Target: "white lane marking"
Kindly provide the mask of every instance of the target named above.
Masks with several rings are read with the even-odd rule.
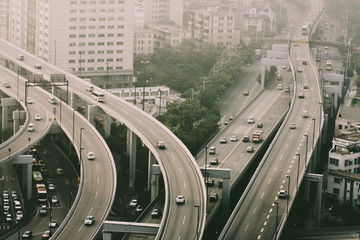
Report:
[[[99,176],[97,179],[97,183],[99,184],[100,180],[99,181]]]
[[[179,240],[181,239],[181,236],[179,236],[178,239]]]
[[[270,208],[269,213],[272,213],[273,209],[274,208]]]
[[[82,229],[84,225],[81,225],[81,226],[78,230],[79,233]]]
[[[183,219],[183,224],[185,224],[186,218],[186,216],[184,216]]]
[[[264,228],[261,228],[261,232],[265,231],[264,230]]]
[[[264,195],[264,191],[261,196],[261,200],[262,199]]]
[[[180,167],[179,166],[179,171],[182,175],[182,171]]]
[[[99,170],[99,166],[98,163],[96,164],[97,172]]]
[[[96,192],[95,195],[95,200],[97,198],[98,194],[98,192]]]
[[[271,177],[268,181],[268,183],[269,185],[271,181]]]
[[[284,183],[285,183],[285,179],[281,182]]]
[[[184,189],[186,189],[186,182],[184,180]]]
[[[258,235],[257,239],[261,239],[261,235]]]
[[[281,190],[283,187],[283,185],[281,185],[280,188]]]
[[[93,208],[92,206],[89,212],[90,215],[91,213],[93,209]]]
[[[257,209],[257,207],[256,207],[253,212],[254,215]]]
[[[288,147],[288,144],[286,144],[285,149],[289,148]]]
[[[294,161],[294,160],[292,160],[291,162],[293,165]]]
[[[270,215],[267,215],[266,219],[269,219],[270,217]]]
[[[265,227],[267,225],[267,221],[265,221],[264,224]]]
[[[290,170],[287,170],[287,173],[290,173]]]
[[[293,133],[291,136],[291,140],[293,137]]]
[[[245,228],[245,231],[247,231],[249,224],[250,223],[248,223]]]
[[[274,173],[277,169],[277,165],[274,169]]]
[[[281,161],[283,157],[283,153],[280,157],[280,159]]]
[[[292,168],[292,165],[290,165],[289,168]]]

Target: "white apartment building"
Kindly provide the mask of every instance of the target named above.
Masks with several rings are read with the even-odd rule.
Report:
[[[71,70],[76,75],[85,78],[90,78],[93,84],[103,87],[124,87],[132,86],[133,70],[134,28],[135,2],[122,0],[71,0],[67,1],[51,0],[11,0],[12,17],[17,21],[12,20],[12,27],[16,30],[10,30],[10,41],[25,49],[32,47],[26,41],[35,43],[35,54],[38,56],[64,70]],[[35,18],[34,25],[26,23],[32,19],[26,19],[26,15]],[[30,34],[35,32],[35,40],[31,40]],[[26,31],[29,25],[34,29]]]
[[[162,25],[153,25],[155,26],[151,26],[154,32],[155,48],[160,48],[164,46],[164,44],[168,44],[172,47],[174,48],[178,48],[178,47],[184,39],[190,39],[191,37],[191,33],[187,30],[183,29],[183,28],[178,26]]]
[[[334,138],[332,148],[329,153],[327,184],[327,192],[336,195],[339,202],[344,204],[348,204],[359,210],[360,205],[360,130],[354,130],[354,131],[342,134]]]
[[[134,52],[136,55],[139,54],[149,55],[153,53],[154,49],[154,33],[152,29],[148,28],[141,27],[137,27],[135,28],[134,47]]]
[[[337,136],[342,133],[350,133],[354,131],[354,129],[360,129],[360,109],[357,107],[349,107],[342,105],[340,105],[337,116],[335,122],[335,131],[334,135]]]
[[[157,23],[161,20],[169,20],[173,21],[176,25],[183,26],[183,22],[184,0],[144,0],[144,7],[145,25],[153,25]]]
[[[222,11],[217,7],[212,7],[205,10],[192,10],[188,11],[188,17],[187,28],[192,34],[192,38],[197,40],[206,42],[214,44],[220,46],[231,47],[235,47],[240,41],[240,30],[235,28],[235,19],[234,14]]]
[[[27,18],[28,10],[27,12],[28,6],[28,1],[26,0],[9,0],[8,5],[9,3],[8,10],[8,17],[9,17],[7,25],[8,29],[7,28],[8,36],[7,40],[11,42],[21,48],[26,49],[27,39],[26,41],[27,31],[27,22],[28,16]]]

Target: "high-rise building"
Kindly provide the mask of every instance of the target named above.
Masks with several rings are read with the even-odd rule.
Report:
[[[132,85],[133,71],[134,29],[135,2],[122,0],[72,0],[68,1],[48,0],[10,0],[12,10],[10,19],[11,27],[15,30],[9,29],[10,41],[31,52],[34,50],[34,54],[64,70],[71,70],[74,74],[83,78],[90,78],[94,84],[105,88],[110,87],[128,87]]]
[[[184,0],[144,0],[144,9],[145,25],[153,25],[157,23],[162,20],[168,20],[173,21],[176,25],[181,26],[183,25],[183,18]]]
[[[0,37],[4,39],[7,39],[8,25],[8,14],[9,14],[8,10],[8,6],[9,0],[1,0],[0,3]]]

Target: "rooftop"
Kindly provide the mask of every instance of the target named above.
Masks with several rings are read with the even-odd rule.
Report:
[[[359,121],[360,117],[360,111],[359,107],[353,107],[343,106],[341,105],[339,110],[338,117],[339,118],[348,119],[346,120],[353,121]]]
[[[341,177],[348,179],[360,181],[360,175],[359,173],[355,173],[349,172],[342,170],[331,170],[330,169],[329,174]]]

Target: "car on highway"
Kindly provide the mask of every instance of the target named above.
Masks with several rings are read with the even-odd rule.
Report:
[[[40,121],[42,118],[40,114],[41,113],[36,113],[35,115],[35,119],[36,121]]]
[[[236,135],[232,135],[234,136],[231,136],[230,141],[233,142],[237,142],[238,139]]]
[[[303,86],[303,89],[308,89],[309,87],[306,81]]]
[[[23,217],[23,212],[19,210],[19,211],[16,212],[16,220],[18,221],[22,219]]]
[[[253,118],[252,116],[248,118],[247,123],[251,124],[254,123],[254,116]]]
[[[40,64],[36,64],[35,63],[34,68],[39,69],[43,68],[42,67]]]
[[[249,96],[249,90],[245,90],[244,92],[244,96]]]
[[[217,165],[218,163],[218,158],[213,158],[210,160],[210,164],[213,165]]]
[[[48,230],[46,231],[42,234],[42,238],[43,240],[50,239],[50,238],[52,234],[50,233],[52,232]]]
[[[226,138],[222,138],[220,141],[221,144],[226,144],[227,143],[227,139]]]
[[[129,204],[130,207],[136,207],[138,204],[138,200],[136,199],[132,199]]]
[[[158,208],[154,209],[153,210],[151,214],[151,217],[154,218],[160,218],[162,214],[160,209],[156,209]]]
[[[206,186],[210,187],[214,186],[214,180],[210,178],[208,178],[205,183]]]
[[[246,150],[247,152],[252,153],[254,150],[253,146],[247,146]]]
[[[218,182],[218,187],[221,188],[223,187],[223,179],[220,179]]]
[[[7,222],[11,222],[13,220],[12,217],[11,213],[7,213],[5,217],[5,219]]]
[[[290,68],[289,66],[287,69],[288,72],[291,72],[292,70],[291,66]]]
[[[177,195],[176,200],[176,204],[185,204],[185,199],[184,195]]]
[[[303,68],[302,67],[298,67],[297,72],[303,72]]]
[[[7,190],[3,190],[3,197],[4,199],[8,199],[9,197],[9,191]]]
[[[51,177],[47,177],[46,179],[46,183],[49,183],[47,184],[52,183],[53,183],[52,180],[52,178]]]
[[[57,223],[58,223],[56,219],[51,219],[49,223],[49,227],[52,228],[53,228],[57,227]]]
[[[296,129],[296,123],[291,123],[290,125],[290,129]]]
[[[28,104],[32,104],[33,103],[33,99],[31,97],[27,97],[27,100],[26,100]]]
[[[263,122],[258,122],[257,124],[257,128],[263,128]]]
[[[161,141],[160,140],[157,144],[157,148],[160,149],[165,149],[166,147],[165,143]]]
[[[9,82],[5,82],[4,85],[5,88],[11,88],[11,86]]]
[[[14,200],[14,203],[15,209],[19,209],[18,210],[22,208],[21,203],[20,201],[16,200]]]
[[[54,194],[51,198],[51,203],[54,204],[58,203],[58,197],[55,195]]]
[[[48,190],[50,191],[54,191],[55,189],[55,187],[53,183],[49,183],[51,184],[48,184]]]
[[[94,217],[91,215],[89,215],[85,218],[84,223],[86,225],[92,225],[94,222]]]
[[[212,155],[214,155],[216,153],[216,149],[215,146],[211,146],[209,150],[209,154]]]
[[[137,212],[142,212],[143,210],[143,208],[139,205],[138,205],[135,210]]]
[[[87,157],[88,160],[94,160],[95,158],[95,154],[92,152],[88,152]]]
[[[90,85],[89,85],[85,88],[87,89],[85,90],[90,92],[94,91],[94,86]]]
[[[303,111],[303,118],[308,118],[308,111]]]
[[[32,238],[32,231],[28,230],[27,230],[23,233],[22,238],[24,239],[28,239]]]
[[[303,65],[307,65],[307,60],[303,60],[302,63]]]
[[[282,90],[282,84],[278,84],[277,86],[277,90]]]
[[[24,55],[21,54],[20,53],[17,57],[18,60],[23,61],[24,59]]]
[[[230,122],[231,121],[236,117],[233,115],[231,115],[229,118]]]
[[[27,129],[28,132],[33,132],[34,130],[34,124],[33,123],[29,123]]]
[[[229,123],[229,121],[224,121],[224,125],[228,125]]]
[[[59,176],[62,176],[64,173],[62,168],[57,168],[56,170],[56,174]]]
[[[299,98],[304,98],[305,97],[303,92],[300,92],[298,95]]]
[[[243,142],[249,142],[249,136],[244,136],[242,139]]]
[[[210,202],[216,202],[218,199],[218,194],[216,193],[211,193],[209,199]]]
[[[285,92],[290,92],[290,88],[289,87],[285,87]]]
[[[12,198],[15,200],[19,199],[18,198],[18,193],[17,192],[13,190],[11,194]]]
[[[286,191],[281,189],[278,193],[278,197],[281,198],[287,198],[287,195]]]

